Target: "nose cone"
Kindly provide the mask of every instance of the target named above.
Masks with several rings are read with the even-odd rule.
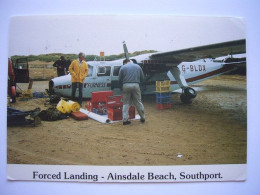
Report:
[[[52,94],[57,93],[61,93],[62,95],[63,91],[63,87],[65,84],[65,86],[67,85],[71,85],[71,75],[64,75],[66,76],[62,76],[54,78],[49,81],[49,93]]]

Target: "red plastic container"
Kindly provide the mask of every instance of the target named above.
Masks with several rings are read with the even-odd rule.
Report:
[[[92,105],[91,101],[87,101],[86,106],[84,106],[88,109],[86,110],[92,111]]]
[[[159,109],[159,110],[172,108],[172,103],[166,103],[164,104],[156,104],[157,109]]]
[[[108,118],[113,121],[123,120],[122,119],[122,107],[118,107],[120,108],[108,108],[107,110]],[[130,107],[129,110],[129,119],[131,119],[135,118],[135,107]]]

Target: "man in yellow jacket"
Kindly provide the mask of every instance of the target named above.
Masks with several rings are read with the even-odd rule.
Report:
[[[83,53],[79,53],[79,59],[75,60],[71,63],[69,67],[69,71],[71,75],[72,87],[72,99],[75,100],[75,95],[77,86],[79,89],[79,98],[78,102],[81,106],[82,104],[82,96],[83,86],[85,78],[88,74],[88,66],[86,62],[84,61],[85,57],[85,54]]]

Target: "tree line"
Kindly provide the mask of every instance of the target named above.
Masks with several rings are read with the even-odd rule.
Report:
[[[31,55],[26,56],[16,55],[12,56],[11,58],[13,62],[17,60],[15,59],[22,58],[27,58],[27,59],[29,62],[38,60],[44,62],[53,62],[61,58],[60,57],[60,56],[64,56],[66,60],[68,58],[72,60],[73,60],[78,58],[78,54],[69,54],[55,53],[51,53],[49,54]],[[124,53],[120,53],[122,54],[105,56],[106,61],[110,61],[124,58],[125,57]],[[153,50],[145,50],[143,51],[137,51],[129,54],[131,57],[139,55],[149,53],[153,53],[157,51]],[[100,58],[100,56],[96,55],[86,55],[86,56],[85,60],[88,61],[99,60]]]

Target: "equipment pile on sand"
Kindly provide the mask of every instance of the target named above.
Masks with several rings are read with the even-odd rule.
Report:
[[[70,101],[66,101],[62,99],[61,99],[57,105],[56,107],[61,113],[66,114],[70,114],[72,112],[78,112],[80,109],[80,105],[76,102],[69,100]]]

